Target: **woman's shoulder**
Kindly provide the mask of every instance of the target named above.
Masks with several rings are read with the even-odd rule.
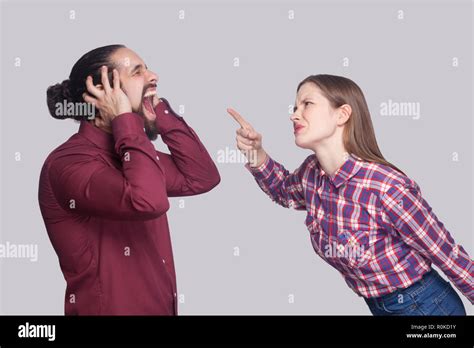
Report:
[[[415,181],[405,174],[386,164],[370,161],[359,161],[362,168],[362,176],[363,180],[369,182],[373,187],[378,189],[381,193],[385,193],[389,190],[395,188],[406,188],[419,190],[419,186]]]
[[[315,167],[318,161],[318,160],[315,154],[310,154],[312,155],[308,155],[301,165],[301,167]]]

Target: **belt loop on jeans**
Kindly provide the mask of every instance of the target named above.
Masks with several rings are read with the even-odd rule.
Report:
[[[420,280],[411,285],[419,284],[417,285],[421,285],[416,289],[411,292],[409,292],[410,296],[415,296],[422,291],[428,287],[434,280],[437,275],[436,271],[432,268],[431,270],[425,273]]]

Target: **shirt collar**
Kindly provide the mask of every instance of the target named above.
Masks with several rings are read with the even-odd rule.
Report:
[[[108,133],[89,122],[83,120],[80,125],[78,133],[85,137],[87,139],[100,148],[110,151],[114,151],[114,146],[115,144],[113,134]]]
[[[347,160],[343,164],[334,174],[330,176],[324,172],[324,171],[320,166],[319,161],[317,164],[319,171],[319,177],[325,176],[333,183],[336,188],[338,188],[355,175],[362,167],[362,159],[358,157],[353,154],[349,154]]]

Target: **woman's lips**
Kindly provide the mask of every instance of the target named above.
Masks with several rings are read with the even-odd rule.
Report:
[[[305,127],[301,125],[295,125],[294,128],[294,134],[297,134],[301,132]]]

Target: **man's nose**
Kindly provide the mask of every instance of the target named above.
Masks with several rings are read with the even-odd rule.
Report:
[[[151,83],[157,83],[159,78],[157,74],[150,70],[148,70],[148,81]]]

